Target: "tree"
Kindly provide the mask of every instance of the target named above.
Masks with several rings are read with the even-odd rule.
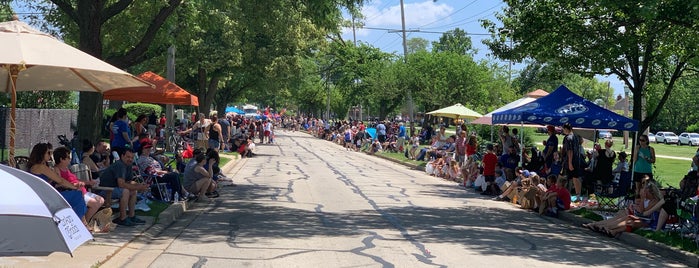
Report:
[[[160,29],[167,19],[183,1],[179,0],[173,0],[153,2],[152,9],[139,11],[135,8],[141,5],[149,5],[151,1],[122,0],[115,1],[99,0],[51,0],[49,1],[25,1],[28,6],[43,13],[47,23],[63,32],[64,41],[76,43],[78,48],[119,68],[125,69],[144,61],[148,58],[146,54]],[[79,127],[79,137],[95,140],[99,137],[102,115],[102,94],[98,93],[84,92],[80,94],[79,103],[78,117]],[[132,21],[130,25],[113,25],[114,18],[120,15],[132,15],[138,13],[148,18],[147,19]],[[117,36],[128,36],[128,46],[105,46],[104,41]],[[105,28],[118,29],[124,35],[105,35],[103,31]]]
[[[506,0],[507,6],[502,13],[496,15],[502,25],[487,20],[482,23],[494,37],[486,43],[497,57],[519,61],[528,58],[544,63],[555,63],[564,70],[588,75],[593,74],[614,75],[624,82],[634,94],[633,118],[641,121],[640,129],[645,129],[656,119],[673,91],[675,84],[696,61],[699,54],[699,15],[699,2],[691,1],[660,0],[630,1],[577,1],[571,0],[545,1]],[[642,100],[650,95],[659,96],[660,100],[643,120]],[[507,41],[512,39],[513,47]]]
[[[429,41],[423,38],[417,37],[413,38],[411,38],[407,40],[407,46],[408,54],[412,54],[417,52],[420,51],[427,51],[429,45]]]
[[[454,30],[450,30],[444,33],[439,39],[440,40],[432,43],[434,53],[435,52],[452,52],[461,55],[474,54],[472,43],[471,39],[465,31],[459,28],[455,28]]]
[[[608,82],[601,82],[593,77],[585,77],[581,75],[573,73],[568,73],[560,69],[553,64],[545,64],[534,62],[525,67],[517,78],[513,81],[513,85],[517,88],[517,93],[523,95],[537,89],[544,89],[549,90],[554,89],[563,84],[576,93],[587,99],[594,100],[602,100],[602,106],[608,107],[612,104],[613,91],[609,87]]]

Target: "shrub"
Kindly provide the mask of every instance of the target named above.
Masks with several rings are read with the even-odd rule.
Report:
[[[124,104],[123,107],[124,108],[128,111],[129,118],[131,119],[131,115],[133,115],[134,121],[137,116],[138,116],[142,114],[149,115],[153,112],[157,115],[161,114],[162,108],[160,105],[155,104],[139,103],[131,103],[127,104]]]

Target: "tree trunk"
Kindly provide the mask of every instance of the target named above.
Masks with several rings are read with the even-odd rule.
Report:
[[[80,13],[78,24],[81,30],[80,34],[79,49],[97,58],[102,58],[101,25],[102,27],[101,16],[101,12],[95,12],[91,9],[101,10],[104,2],[98,1],[91,3],[88,1],[80,1],[77,11]],[[88,139],[93,142],[97,142],[100,138],[100,128],[103,112],[103,96],[101,93],[89,92],[81,92],[79,96],[78,122],[78,134],[81,139]]]

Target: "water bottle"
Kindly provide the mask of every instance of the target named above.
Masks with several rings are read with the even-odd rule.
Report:
[[[176,191],[173,198],[173,202],[175,203],[179,203],[179,193],[177,192]]]

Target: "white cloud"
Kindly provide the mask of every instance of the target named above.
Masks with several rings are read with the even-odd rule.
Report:
[[[444,18],[453,12],[453,8],[446,4],[438,4],[431,0],[417,3],[409,3],[404,5],[406,24],[406,28],[413,28],[439,20]],[[366,19],[366,26],[370,27],[401,28],[401,16],[400,5],[391,6],[380,9],[382,4],[379,0],[369,5],[364,7],[362,11]],[[449,22],[449,17],[443,20]]]

